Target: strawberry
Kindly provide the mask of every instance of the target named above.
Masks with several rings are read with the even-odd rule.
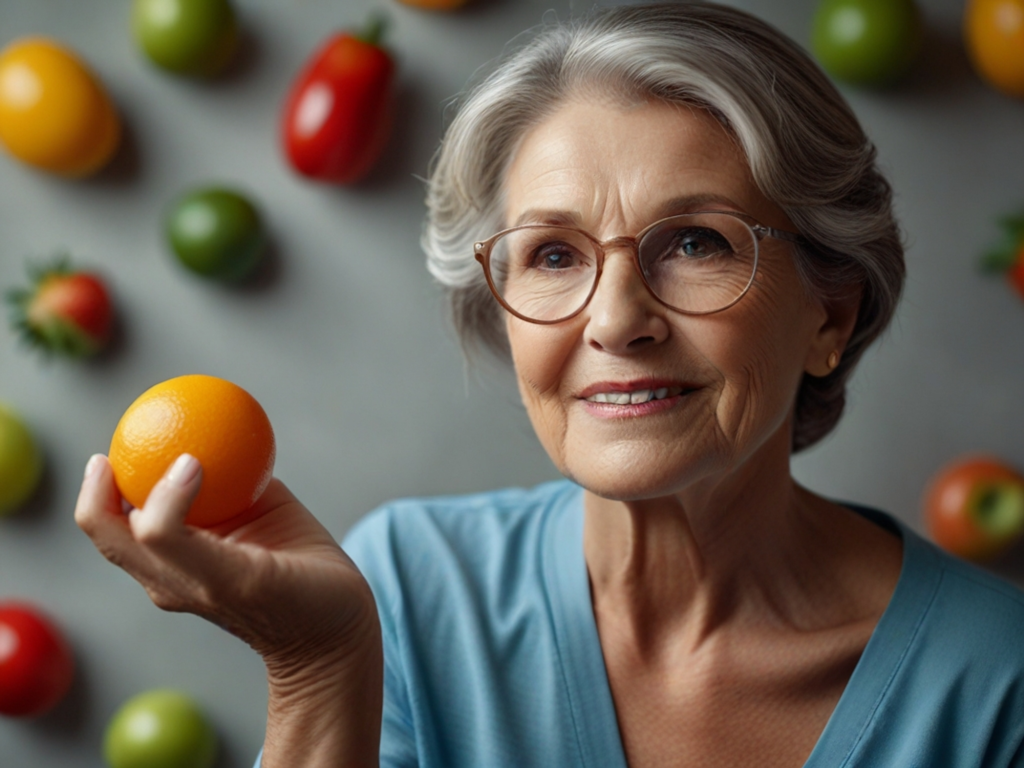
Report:
[[[999,221],[1005,235],[1002,242],[983,256],[981,263],[982,269],[988,272],[1005,274],[1010,283],[1019,294],[1024,298],[1024,215],[1005,217]]]
[[[101,279],[95,275],[73,269],[65,256],[46,267],[30,267],[31,287],[9,291],[7,299],[12,307],[11,321],[13,326],[31,346],[37,346],[48,352],[77,357],[94,355],[103,349],[110,339],[113,323],[113,309],[109,293]]]

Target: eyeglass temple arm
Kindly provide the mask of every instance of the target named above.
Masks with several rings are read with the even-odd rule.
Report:
[[[766,236],[785,241],[795,243],[806,243],[805,238],[800,234],[777,229],[760,224],[756,224],[751,227],[760,240]]]

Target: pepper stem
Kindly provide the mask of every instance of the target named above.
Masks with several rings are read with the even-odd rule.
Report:
[[[371,14],[367,19],[362,29],[357,33],[356,37],[367,44],[376,46],[380,44],[388,24],[388,19],[385,13],[378,11]]]

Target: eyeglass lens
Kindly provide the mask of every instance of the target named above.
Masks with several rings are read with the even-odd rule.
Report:
[[[640,267],[650,290],[662,302],[682,312],[707,313],[724,309],[742,296],[753,278],[757,259],[757,239],[751,228],[739,218],[723,213],[701,213],[678,216],[660,222],[645,233],[638,245]],[[524,317],[549,322],[571,316],[585,304],[595,286],[600,247],[592,238],[574,229],[551,225],[528,225],[507,232],[493,242],[490,257],[491,277],[497,291],[509,307]]]

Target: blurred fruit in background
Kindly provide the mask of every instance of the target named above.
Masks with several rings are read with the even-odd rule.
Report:
[[[466,5],[467,0],[398,0],[403,4],[419,8],[431,10],[448,11],[456,9]]]
[[[229,0],[135,0],[132,12],[132,28],[135,39],[140,48],[153,63],[172,73],[191,76],[210,77],[222,71],[230,61],[237,47],[238,37],[238,25],[235,12]]]
[[[189,453],[201,462],[203,473],[201,488],[186,518],[186,524],[210,527],[246,511],[260,496],[271,479],[276,453],[274,434],[268,417],[257,401],[241,387],[220,378],[203,375],[187,375],[165,381],[149,389],[132,403],[119,421],[112,438],[109,455],[116,483],[122,495],[136,508],[142,508],[151,489],[182,453]]]
[[[286,156],[294,169],[306,177],[321,181],[343,184],[355,183],[367,175],[383,152],[391,131],[394,103],[393,84],[395,67],[392,58],[380,45],[384,22],[383,17],[373,17],[360,34],[343,33],[332,36],[311,57],[291,87],[283,110],[282,137]]]
[[[999,222],[1003,236],[1000,242],[993,248],[984,254],[981,261],[981,267],[986,272],[1005,275],[1010,284],[1023,299],[1024,297],[1024,215],[1003,217]]]
[[[255,206],[242,194],[226,188],[212,187],[190,191],[174,202],[165,224],[166,235],[173,251],[181,263],[192,271],[200,275],[230,282],[243,280],[252,274],[261,261],[266,249],[266,240],[260,216]]]
[[[194,701],[183,693],[168,689],[156,689],[139,694],[125,702],[109,722],[104,739],[104,757],[109,768],[212,768],[216,760],[217,742],[215,731]]]
[[[1024,0],[968,0],[964,17],[964,37],[970,60],[980,76],[995,88],[1012,97],[1024,98]]]
[[[114,314],[111,296],[102,278],[95,274],[75,270],[67,257],[61,257],[49,266],[30,266],[30,287],[8,291],[7,298],[12,310],[11,321],[14,328],[28,344],[48,352],[73,357],[84,357],[94,355],[104,349],[112,334]]]
[[[0,601],[0,715],[15,717],[36,717],[49,711],[65,696],[74,678],[74,660],[69,646],[59,630],[38,608],[24,602]]]
[[[27,425],[13,409],[0,402],[0,516],[14,512],[31,497],[37,487],[42,476],[43,466],[42,455]]]
[[[933,541],[945,550],[969,560],[980,562],[989,560],[1004,551],[1024,534],[1024,476],[996,458],[984,456],[962,457],[944,467],[931,479],[923,498],[923,511],[926,528]]]
[[[75,53],[52,40],[41,38],[23,38],[13,42],[0,53],[0,142],[12,156],[29,165],[42,170],[71,177],[86,176],[101,169],[115,153],[121,137],[121,125],[114,105],[100,81]]]
[[[920,52],[923,36],[923,26],[920,12],[914,0],[822,0],[813,19],[811,45],[814,54],[824,69],[836,79],[855,85],[868,86],[884,86],[895,82],[909,71]]]

